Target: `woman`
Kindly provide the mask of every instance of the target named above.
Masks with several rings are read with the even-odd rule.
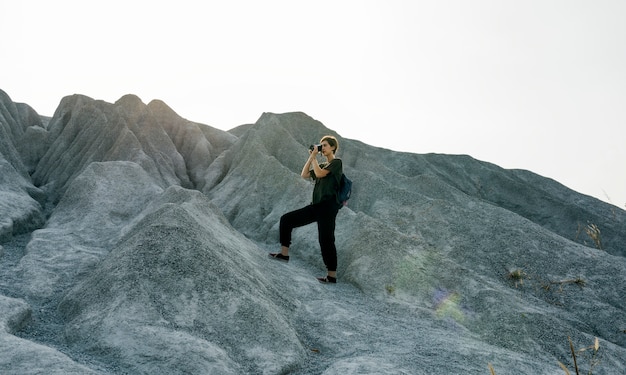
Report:
[[[292,229],[316,222],[318,227],[318,234],[322,257],[327,270],[327,276],[316,278],[323,283],[336,283],[337,258],[334,233],[336,217],[339,209],[338,192],[342,171],[342,161],[334,156],[338,149],[338,140],[332,136],[325,136],[320,140],[321,152],[314,146],[301,172],[301,177],[305,179],[312,178],[315,182],[311,204],[303,208],[284,214],[280,220],[280,233],[281,253],[270,253],[269,256],[274,259],[289,262],[289,247],[291,242]],[[326,162],[319,165],[317,158],[319,151],[326,158]]]

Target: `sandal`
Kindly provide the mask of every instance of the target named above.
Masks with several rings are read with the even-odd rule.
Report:
[[[269,253],[269,258],[285,262],[288,262],[290,257],[288,256],[283,255],[280,253]]]

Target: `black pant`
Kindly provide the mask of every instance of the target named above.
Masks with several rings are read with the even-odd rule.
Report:
[[[293,229],[316,222],[318,226],[318,234],[322,257],[328,271],[336,271],[337,265],[337,257],[334,232],[335,228],[335,222],[338,211],[337,203],[333,201],[325,201],[318,203],[309,205],[300,209],[286,213],[280,218],[280,242],[282,246],[289,247],[291,243],[291,234]]]

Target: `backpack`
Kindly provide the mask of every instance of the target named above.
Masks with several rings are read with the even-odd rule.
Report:
[[[350,197],[351,194],[352,182],[345,174],[342,174],[340,181],[338,193],[338,199],[341,204],[339,205],[340,210],[343,206],[347,206],[347,202]]]

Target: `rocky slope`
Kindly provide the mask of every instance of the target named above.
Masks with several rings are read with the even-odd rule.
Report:
[[[400,153],[345,139],[303,113],[263,114],[256,122],[226,132],[183,119],[159,100],[145,104],[130,94],[112,104],[77,95],[64,98],[52,118],[42,118],[26,104],[15,103],[0,90],[0,373],[13,374],[210,374],[364,374],[451,374],[488,373],[487,363],[492,363],[498,374],[560,374],[559,361],[573,368],[567,337],[578,347],[590,346],[598,336],[600,348],[594,374],[626,373],[626,212],[574,191],[554,181],[523,170],[506,170],[467,156]],[[277,248],[279,216],[309,202],[312,186],[298,176],[309,145],[328,133],[338,135],[345,173],[355,181],[350,205],[339,212],[336,235],[339,252],[339,285],[318,285],[313,277],[324,273],[315,226],[296,229],[290,264],[270,261],[265,254]],[[588,369],[590,351],[580,353],[579,366]]]

